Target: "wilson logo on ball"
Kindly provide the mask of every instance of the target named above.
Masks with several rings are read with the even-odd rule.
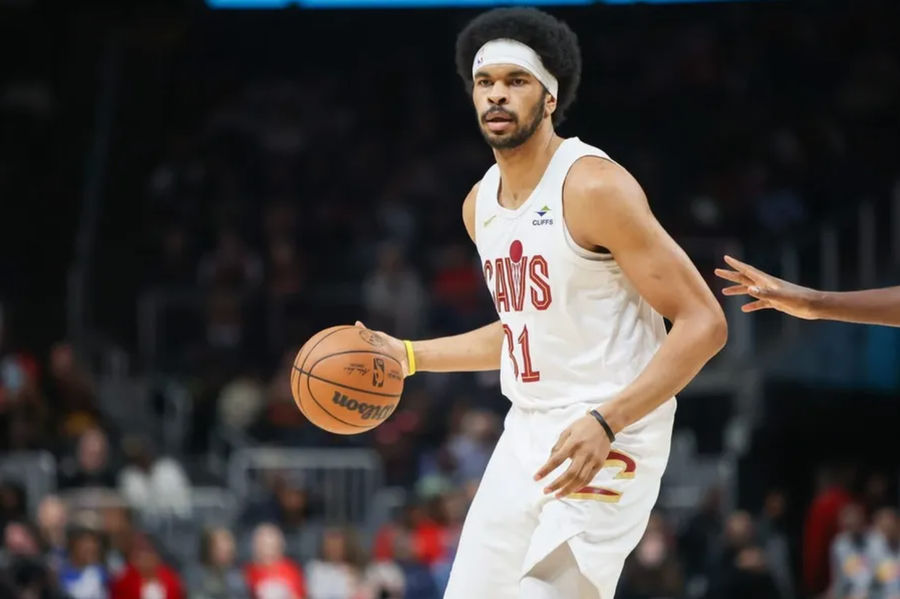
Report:
[[[394,407],[392,405],[380,407],[357,401],[338,391],[335,391],[332,399],[333,403],[351,411],[358,411],[363,420],[382,420],[390,414]]]

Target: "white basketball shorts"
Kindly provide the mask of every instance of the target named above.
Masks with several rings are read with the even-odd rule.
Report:
[[[676,403],[674,398],[643,419],[618,434],[605,466],[588,486],[562,499],[543,494],[543,488],[568,468],[568,460],[542,481],[533,481],[534,474],[546,461],[561,432],[594,406],[579,404],[545,411],[529,411],[513,406],[506,417],[504,431],[494,451],[466,518],[444,599],[518,599],[519,580],[562,543],[568,543],[581,572],[597,589],[601,599],[612,599],[624,561],[642,536],[659,493],[660,483],[668,457]]]

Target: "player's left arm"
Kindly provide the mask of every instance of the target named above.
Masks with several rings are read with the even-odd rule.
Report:
[[[582,246],[607,248],[642,298],[673,324],[662,345],[637,378],[616,396],[598,409],[615,434],[647,415],[685,387],[709,359],[723,347],[727,338],[727,324],[723,313],[713,294],[686,254],[667,233],[653,215],[641,187],[629,173],[619,166],[601,159],[588,158],[578,161],[570,171],[564,191],[565,220],[574,240]],[[569,469],[546,487],[545,492],[564,496],[589,483],[605,462],[611,443],[599,420],[587,414],[565,430],[554,447],[549,460],[536,474],[535,479],[543,478],[568,458],[572,460]]]

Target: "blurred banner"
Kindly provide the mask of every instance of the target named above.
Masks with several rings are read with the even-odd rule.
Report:
[[[208,7],[215,9],[280,9],[293,7],[310,8],[352,8],[455,7],[470,7],[510,5],[510,2],[502,0],[206,0]],[[526,0],[522,2],[517,2],[516,5],[566,5],[611,4],[619,5],[634,4],[683,4],[745,1],[747,0]]]

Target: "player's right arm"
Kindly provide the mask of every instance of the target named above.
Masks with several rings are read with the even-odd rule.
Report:
[[[734,270],[716,269],[716,275],[737,284],[723,289],[725,295],[748,295],[757,300],[741,306],[744,313],[765,309],[775,309],[796,317],[811,320],[819,319],[892,326],[900,326],[900,287],[895,287],[848,292],[826,292],[800,286],[775,277],[727,255],[724,259]]]
[[[504,333],[501,324],[499,320],[480,328],[457,335],[424,340],[411,341],[416,371],[443,372],[467,372],[493,370],[499,369]],[[462,208],[463,223],[470,238],[475,242],[475,201],[478,188],[477,183],[465,198]],[[404,375],[410,374],[410,366],[404,342],[381,332],[388,341],[392,352],[403,365]],[[358,321],[357,326],[364,326]]]

